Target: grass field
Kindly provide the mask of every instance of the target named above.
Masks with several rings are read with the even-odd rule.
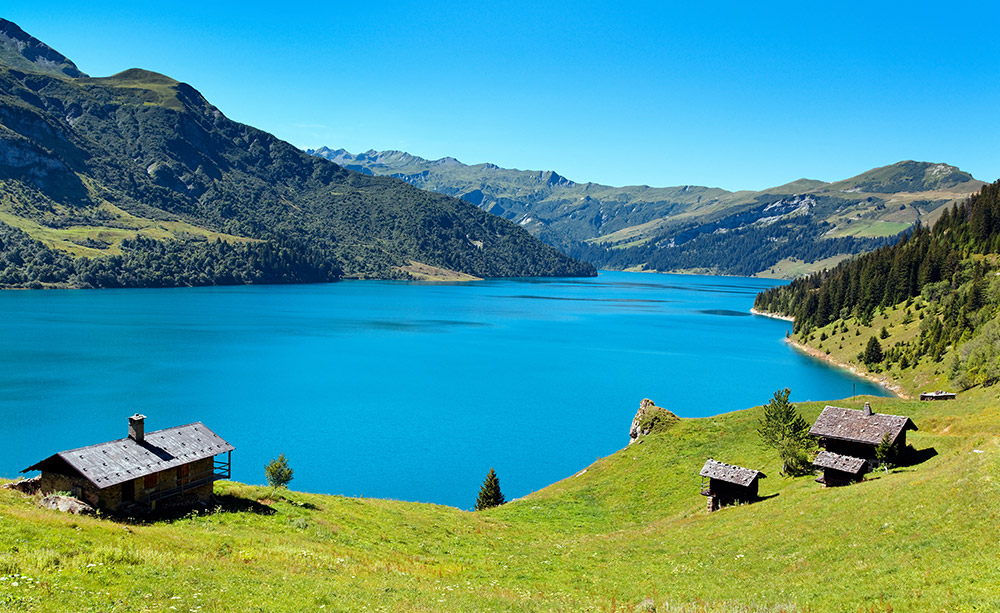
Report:
[[[854,220],[848,224],[839,219],[837,229],[829,234],[830,238],[849,236],[861,237],[863,238],[872,237],[893,236],[909,228],[913,224],[904,222],[898,222],[875,220]]]
[[[120,242],[125,239],[133,239],[139,236],[161,240],[175,240],[187,236],[199,236],[212,241],[220,239],[226,242],[252,242],[252,239],[216,232],[178,220],[157,220],[138,217],[108,203],[103,203],[96,209],[104,212],[114,219],[114,225],[75,225],[67,227],[50,227],[28,218],[14,214],[0,201],[0,221],[25,232],[48,247],[70,253],[76,256],[94,257],[121,253]],[[87,246],[87,239],[106,244],[106,249]]]
[[[974,611],[1000,608],[1000,548],[993,532],[1000,518],[1000,412],[993,392],[979,391],[954,402],[929,403],[868,397],[876,411],[910,415],[921,429],[908,439],[919,449],[933,448],[937,454],[920,465],[872,475],[864,484],[824,490],[809,477],[782,478],[777,457],[757,444],[755,430],[760,408],[680,422],[591,465],[586,471],[495,510],[473,513],[436,505],[306,494],[225,482],[216,485],[226,510],[144,525],[66,515],[38,508],[31,497],[0,489],[0,607],[6,610],[181,611],[361,610],[408,611],[632,611],[649,598],[658,611]],[[765,470],[760,502],[707,515],[697,473],[707,457]],[[799,405],[808,420],[815,418],[824,403]],[[834,403],[859,408],[865,397]]]
[[[803,276],[826,269],[831,269],[841,262],[853,256],[847,254],[840,254],[808,263],[796,258],[785,258],[766,270],[754,275],[761,278],[790,279]]]

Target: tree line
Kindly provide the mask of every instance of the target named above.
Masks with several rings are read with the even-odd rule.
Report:
[[[854,254],[884,246],[894,241],[898,237],[874,237],[870,238],[848,237],[828,238],[822,237],[829,228],[825,222],[818,223],[806,217],[790,219],[767,225],[755,224],[710,233],[682,232],[671,243],[657,240],[641,245],[624,248],[613,248],[586,243],[578,243],[567,247],[567,254],[594,264],[600,268],[625,269],[644,265],[647,269],[663,271],[704,268],[720,274],[749,276],[772,267],[783,259],[790,258],[811,262],[841,254]],[[693,237],[683,242],[678,241],[683,238]]]
[[[951,348],[955,350],[950,375],[963,386],[1000,381],[1000,328],[1000,279],[996,275],[1000,250],[1000,181],[988,185],[963,203],[944,211],[932,229],[919,225],[897,243],[843,263],[832,269],[798,279],[786,286],[776,287],[759,294],[754,303],[756,309],[794,316],[796,334],[809,335],[813,329],[852,318],[869,326],[876,311],[901,304],[907,324],[919,317],[919,336],[909,341],[897,343],[883,350],[872,337],[862,360],[871,366],[896,364],[903,369],[915,366],[923,356],[939,362]],[[842,321],[840,332],[848,330]]]
[[[290,239],[233,243],[221,241],[160,241],[140,236],[121,241],[121,254],[88,258],[84,257],[75,258],[64,252],[51,249],[18,229],[0,222],[0,288],[41,288],[47,286],[82,288],[168,287],[252,284],[306,283],[336,281],[340,276],[340,267],[330,263],[330,258]]]

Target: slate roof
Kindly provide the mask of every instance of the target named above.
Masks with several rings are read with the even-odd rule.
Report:
[[[866,464],[866,460],[851,456],[843,455],[827,451],[821,451],[814,460],[813,465],[821,468],[827,468],[836,470],[851,474],[858,474]]]
[[[875,413],[868,415],[862,410],[849,409],[831,406],[826,406],[810,430],[809,435],[875,445],[879,444],[887,432],[893,443],[903,430],[917,430],[916,426],[908,417]]]
[[[704,477],[708,477],[743,486],[749,486],[757,477],[766,478],[765,474],[759,471],[716,461],[710,458],[706,462],[699,474]]]
[[[183,425],[147,433],[141,443],[131,438],[126,438],[57,453],[21,471],[45,470],[65,474],[67,465],[100,489],[234,450],[233,446],[199,421],[191,424]]]

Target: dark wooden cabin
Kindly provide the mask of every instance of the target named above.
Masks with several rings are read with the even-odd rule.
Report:
[[[920,400],[924,401],[947,400],[952,400],[956,399],[957,393],[947,392],[943,390],[939,390],[937,391],[920,393]]]
[[[152,510],[161,507],[185,506],[207,501],[212,497],[214,481],[229,478],[232,446],[200,422],[144,433],[144,416],[137,414],[129,418],[129,434],[127,438],[56,453],[20,472],[41,471],[39,491],[46,493],[65,491],[96,508],[112,512],[124,511],[136,507]],[[215,458],[226,453],[224,462]]]
[[[822,471],[822,475],[815,480],[827,487],[841,486],[863,480],[864,475],[867,471],[867,461],[858,457],[847,456],[827,451],[821,451],[817,456],[813,464]]]
[[[813,465],[824,471],[823,480],[816,480],[826,485],[845,484],[856,481],[877,464],[875,450],[887,434],[897,454],[902,454],[906,447],[906,431],[918,429],[909,417],[874,413],[867,401],[861,410],[826,406],[810,430],[810,435],[818,438],[822,450]],[[827,471],[833,478],[831,482],[826,481]]]
[[[752,502],[758,499],[758,482],[760,478],[766,478],[765,474],[759,471],[716,461],[710,458],[706,462],[700,473],[702,480],[701,494],[706,496],[708,512],[712,512],[722,507],[742,502],[747,503]]]

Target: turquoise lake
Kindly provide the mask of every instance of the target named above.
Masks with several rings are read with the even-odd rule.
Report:
[[[127,415],[145,413],[147,431],[201,420],[233,445],[233,479],[263,484],[263,465],[283,451],[295,472],[291,488],[312,492],[425,501],[470,508],[490,466],[496,469],[507,499],[520,497],[570,475],[627,445],[629,425],[641,400],[646,397],[684,417],[709,416],[767,402],[775,390],[790,386],[793,401],[846,398],[853,392],[887,396],[886,390],[794,351],[783,342],[790,323],[748,314],[756,293],[777,282],[758,279],[607,272],[594,279],[521,279],[452,284],[356,281],[314,285],[136,290],[0,292],[0,424],[0,476],[15,477],[19,470],[55,452],[127,436]]]

